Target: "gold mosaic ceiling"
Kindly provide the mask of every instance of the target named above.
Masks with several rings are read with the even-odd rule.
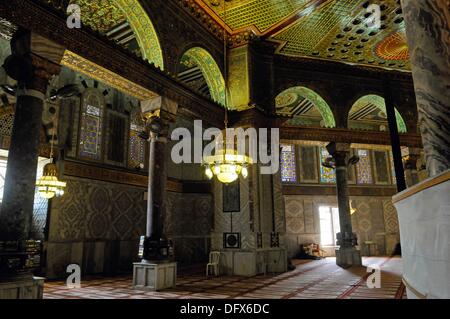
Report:
[[[406,43],[405,30],[401,7],[400,0],[235,0],[225,1],[226,13],[224,11],[224,0],[194,0],[199,4],[220,23],[226,26],[230,33],[238,33],[242,31],[251,29],[254,33],[279,44],[277,53],[290,56],[304,56],[379,67],[401,70],[410,70],[409,55]],[[371,4],[379,5],[381,16],[381,28],[370,26],[370,21],[374,15],[369,9]]]
[[[90,0],[70,0],[70,4],[78,4],[81,9],[81,15],[84,23],[88,25],[95,30],[104,33],[108,31],[114,27],[126,21],[126,17],[120,8],[111,0],[98,0],[94,1]]]

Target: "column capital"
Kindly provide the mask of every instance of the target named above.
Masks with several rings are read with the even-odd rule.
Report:
[[[333,158],[335,162],[336,167],[338,167],[347,166],[351,148],[349,143],[342,143],[330,142],[326,147],[328,151],[328,152]]]
[[[166,97],[161,96],[157,96],[147,100],[141,101],[141,111],[145,118],[149,119],[154,117],[158,117],[167,121],[174,122],[178,109],[178,104],[174,101]]]
[[[13,36],[10,43],[12,53],[5,61],[4,66],[8,75],[19,82],[19,86],[25,86],[25,89],[38,91],[44,94],[46,93],[48,83],[52,76],[59,74],[61,67],[59,64],[63,56],[65,49],[61,46],[49,40],[27,30],[19,29]]]

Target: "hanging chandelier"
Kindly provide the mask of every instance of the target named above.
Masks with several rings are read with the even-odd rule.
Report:
[[[228,148],[224,148],[219,150],[213,155],[204,157],[205,175],[211,180],[215,175],[221,183],[227,184],[231,183],[237,180],[241,176],[245,179],[248,175],[248,165],[252,164],[252,159],[245,155],[240,155],[236,150]]]
[[[245,179],[248,175],[248,166],[252,164],[252,160],[249,156],[243,155],[238,153],[235,148],[227,147],[227,141],[226,134],[228,123],[228,112],[227,93],[225,93],[225,120],[224,122],[225,126],[223,144],[216,148],[215,154],[210,156],[205,156],[203,159],[203,165],[205,168],[205,175],[211,180],[215,175],[218,181],[225,184],[229,184],[237,180],[241,176]],[[224,40],[224,74],[225,92],[228,92],[226,87],[228,82],[227,69],[227,33],[225,27],[223,36]],[[226,25],[226,5],[224,0],[223,6],[224,14],[224,21]],[[215,5],[218,6],[219,2]]]
[[[59,181],[57,177],[57,169],[55,163],[49,163],[44,166],[43,170],[43,174],[41,178],[37,181],[36,185],[38,189],[40,196],[47,199],[50,199],[56,196],[57,197],[64,195],[64,190],[66,186],[66,182]]]
[[[46,199],[50,199],[55,197],[59,197],[64,195],[64,190],[67,184],[66,182],[59,181],[57,176],[58,176],[57,168],[53,161],[53,145],[55,133],[54,133],[57,129],[58,118],[56,116],[56,122],[54,130],[52,133],[50,155],[50,163],[46,164],[43,169],[43,174],[36,183],[36,186],[41,197]]]

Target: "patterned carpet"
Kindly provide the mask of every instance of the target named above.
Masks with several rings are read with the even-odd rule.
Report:
[[[77,289],[68,289],[63,281],[54,281],[45,283],[44,299],[167,299],[301,299],[322,299],[326,298],[339,299],[399,299],[405,297],[405,289],[401,281],[402,262],[400,258],[376,257],[366,257],[362,259],[364,265],[379,265],[381,269],[381,288],[369,289],[366,284],[367,273],[365,267],[354,267],[350,269],[343,269],[335,265],[335,258],[314,261],[294,260],[295,270],[279,275],[261,275],[249,278],[233,276],[223,276],[215,278],[206,278],[200,269],[193,267],[181,271],[177,281],[177,287],[159,292],[149,292],[133,290],[131,286],[132,280],[130,276],[125,276],[110,278],[100,278],[82,279],[81,288]]]

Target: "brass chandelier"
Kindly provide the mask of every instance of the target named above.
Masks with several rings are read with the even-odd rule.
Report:
[[[50,199],[55,197],[59,197],[64,195],[64,191],[67,185],[67,183],[58,180],[58,174],[56,165],[53,162],[53,152],[54,132],[52,132],[51,144],[50,157],[50,163],[46,164],[43,169],[43,174],[41,178],[36,182],[36,186],[41,197],[46,199]]]
[[[205,168],[205,175],[211,180],[215,175],[220,183],[228,184],[234,182],[241,176],[245,179],[248,175],[248,165],[252,164],[252,159],[245,155],[239,154],[237,150],[233,146],[233,148],[228,147],[226,132],[227,132],[228,120],[227,85],[228,80],[227,71],[227,35],[225,27],[224,30],[224,55],[225,105],[225,119],[224,123],[225,125],[224,136],[222,144],[216,145],[216,150],[214,155],[203,157],[203,165]],[[226,4],[224,0],[223,7],[224,5],[224,22],[226,25]]]

